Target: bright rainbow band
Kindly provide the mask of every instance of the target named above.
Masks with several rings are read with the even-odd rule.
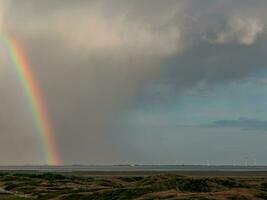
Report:
[[[61,160],[58,151],[56,147],[54,135],[52,125],[49,120],[43,96],[39,87],[25,55],[23,50],[15,39],[8,35],[2,33],[0,37],[9,58],[9,60],[14,67],[16,71],[18,77],[22,85],[25,95],[26,95],[31,107],[33,117],[37,132],[42,142],[45,159],[46,164],[53,165],[61,165]]]

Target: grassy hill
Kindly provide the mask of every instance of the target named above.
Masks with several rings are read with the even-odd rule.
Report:
[[[194,199],[204,200],[209,199],[245,200],[256,199],[267,199],[267,178],[251,177],[190,177],[171,174],[166,174],[140,177],[136,176],[100,177],[72,176],[67,176],[59,174],[49,173],[40,174],[28,173],[4,173],[0,175],[0,200],[20,200],[31,199],[46,200],[50,199],[59,200],[129,200],[133,199],[138,200],[175,200],[181,199],[185,200]]]

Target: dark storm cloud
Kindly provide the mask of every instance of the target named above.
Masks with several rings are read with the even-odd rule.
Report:
[[[167,63],[165,67],[166,71],[166,77],[165,81],[170,82],[176,85],[178,89],[185,89],[194,86],[199,82],[210,83],[219,83],[234,80],[241,79],[258,70],[266,66],[267,60],[265,54],[266,50],[266,16],[264,9],[267,5],[267,1],[219,1],[202,1],[197,3],[197,1],[190,1],[191,5],[187,5],[188,12],[185,15],[187,20],[184,31],[189,38],[185,38],[186,42],[189,46],[184,52],[174,56]]]
[[[177,92],[195,86],[198,82],[219,83],[243,78],[261,68],[266,66],[266,17],[265,10],[267,6],[267,2],[262,0],[250,1],[246,0],[202,0],[167,1],[155,0],[136,1],[114,0],[93,1],[51,0],[2,0],[0,12],[1,16],[1,29],[17,38],[25,49],[32,67],[44,91],[52,120],[55,125],[57,140],[62,154],[66,163],[78,162],[82,161],[86,163],[108,163],[117,161],[116,150],[113,143],[118,139],[111,131],[113,123],[117,117],[139,90],[152,80],[158,82],[168,83]],[[1,86],[1,95],[5,93],[15,86]],[[0,65],[0,71],[5,73],[7,67]],[[2,113],[7,112],[7,107],[1,104]],[[4,136],[9,134],[9,130],[5,130]],[[1,79],[1,84],[5,85],[5,81]],[[162,69],[164,75],[159,76]],[[22,113],[27,112],[25,107]]]

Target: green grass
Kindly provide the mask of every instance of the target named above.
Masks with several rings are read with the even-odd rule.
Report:
[[[34,200],[32,198],[20,197],[12,195],[0,195],[0,199],[3,200]]]

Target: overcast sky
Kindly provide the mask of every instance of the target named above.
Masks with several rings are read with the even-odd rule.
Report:
[[[55,129],[56,142],[64,164],[125,164],[129,163],[150,164],[204,164],[209,160],[211,164],[243,164],[246,157],[252,165],[256,158],[258,164],[266,164],[267,118],[267,0],[145,0],[141,1],[119,0],[0,0],[0,31],[13,36],[23,47],[42,90],[48,107],[48,112]],[[6,62],[0,62],[0,164],[44,164],[40,140],[37,136],[29,106],[13,68]],[[1,60],[5,59],[0,50]]]

